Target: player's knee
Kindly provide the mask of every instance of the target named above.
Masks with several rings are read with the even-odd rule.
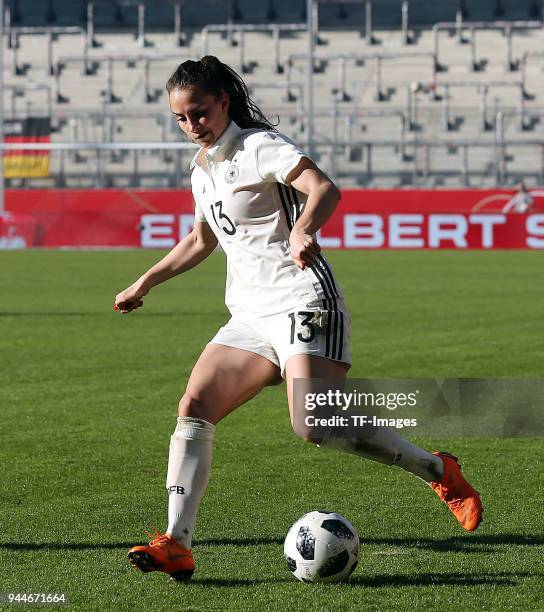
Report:
[[[209,418],[209,410],[206,401],[200,396],[194,392],[186,391],[179,401],[178,410],[178,415],[180,416],[196,418],[206,420]]]

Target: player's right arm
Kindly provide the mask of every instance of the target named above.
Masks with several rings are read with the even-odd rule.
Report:
[[[211,254],[217,245],[217,239],[207,222],[195,221],[194,230],[184,238],[162,259],[146,272],[134,283],[116,296],[114,309],[126,314],[142,306],[143,302],[142,298],[155,286],[198,265]]]

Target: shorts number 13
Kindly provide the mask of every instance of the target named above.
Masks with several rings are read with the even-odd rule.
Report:
[[[296,313],[289,313],[288,315],[291,320],[290,340],[290,344],[294,344],[295,339],[296,315],[302,318],[300,325],[306,328],[307,332],[303,334],[300,331],[296,336],[300,342],[311,343],[316,337],[315,326],[311,322],[314,316],[315,312],[300,311]]]

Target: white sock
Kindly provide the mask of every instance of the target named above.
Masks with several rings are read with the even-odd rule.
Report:
[[[168,469],[166,485],[169,497],[168,504],[168,527],[166,533],[172,535],[186,548],[191,548],[191,543],[198,507],[209,480],[212,452],[212,444],[215,426],[205,420],[188,417],[178,417],[175,431],[170,440]]]
[[[364,430],[365,435],[357,438],[325,437],[318,446],[328,448],[334,448],[341,451],[360,456],[389,465],[395,465],[407,471],[428,482],[440,480],[443,474],[443,462],[441,458],[410,443],[395,431],[385,427],[379,427],[373,428],[369,427]]]

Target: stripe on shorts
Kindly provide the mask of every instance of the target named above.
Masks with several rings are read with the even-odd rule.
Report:
[[[314,265],[310,269],[320,284],[325,297],[322,299],[323,307],[328,313],[328,317],[326,333],[326,345],[325,349],[326,357],[340,360],[343,352],[343,337],[344,317],[342,312],[338,310],[337,303],[338,293],[332,272],[326,260],[322,254],[318,254]],[[289,187],[277,182],[279,195],[289,231],[292,230],[301,213],[301,206],[296,195],[296,191],[293,187]]]
[[[283,208],[287,223],[289,231],[293,230],[293,224],[286,197],[283,191],[284,185],[277,183],[278,190],[281,202]]]
[[[343,345],[344,327],[344,315],[342,311],[339,311],[340,319],[340,327],[339,348],[338,355],[337,359],[340,360],[342,359]]]
[[[319,254],[316,259],[316,264],[310,268],[320,283],[326,300],[329,302],[327,306],[332,310],[336,310],[337,306],[336,300],[339,296],[337,291],[331,271],[323,255]],[[295,212],[293,218],[299,219],[301,207],[296,196],[296,191],[293,187],[285,188],[285,192],[286,200],[282,197],[281,188],[284,185],[278,184],[280,187],[280,195],[285,210],[289,209],[288,203]]]
[[[329,293],[332,298],[338,298],[339,296],[335,283],[333,274],[324,256],[320,252],[317,256],[316,260],[326,281],[329,288]],[[295,223],[300,216],[301,206],[298,200],[296,190],[291,186],[288,191],[290,198],[290,202],[295,211]],[[334,303],[334,308],[336,308],[336,303]]]
[[[331,320],[331,313],[332,312],[328,311],[327,323],[326,336],[326,357],[330,357],[330,342]]]
[[[336,358],[336,353],[337,335],[338,313],[335,309],[332,314],[333,318],[333,329],[332,350],[332,358]]]
[[[300,212],[300,208],[298,203],[294,197],[295,190],[287,187],[281,183],[277,183],[279,195],[286,219],[289,230],[291,231],[293,227],[296,211]],[[324,302],[324,308],[336,309],[336,302],[334,293],[330,281],[326,276],[324,272],[316,266],[312,266],[310,269],[320,284],[325,297]]]
[[[295,213],[295,222],[300,218],[301,212],[301,206],[299,202],[296,194],[296,190],[291,186],[289,189],[289,191],[291,195],[291,200],[293,204]]]

